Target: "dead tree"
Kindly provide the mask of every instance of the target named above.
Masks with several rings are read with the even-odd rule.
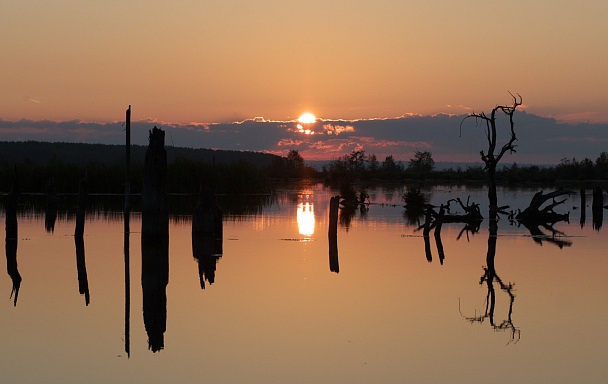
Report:
[[[537,192],[533,197],[528,207],[526,208],[518,214],[517,213],[516,219],[521,222],[546,223],[550,223],[552,224],[559,221],[569,221],[569,213],[561,214],[554,212],[553,208],[564,203],[567,199],[556,201],[555,198],[564,195],[572,194],[571,190],[560,189],[546,194],[541,191]],[[544,207],[543,206],[548,200],[552,201]]]
[[[515,96],[511,94],[513,101],[512,105],[499,105],[493,108],[489,116],[483,112],[479,113],[473,113],[465,117],[460,124],[460,128],[462,131],[462,125],[467,118],[475,118],[476,122],[480,120],[486,124],[486,135],[488,143],[488,152],[480,151],[481,159],[485,165],[485,170],[487,171],[489,188],[488,193],[490,213],[490,219],[495,220],[499,211],[497,199],[496,184],[495,175],[497,166],[500,161],[506,152],[514,153],[516,147],[515,142],[517,138],[515,133],[513,116],[518,106],[522,105],[522,99],[520,95]],[[508,140],[499,150],[497,147],[497,112],[502,112],[509,117],[510,129],[510,135]]]

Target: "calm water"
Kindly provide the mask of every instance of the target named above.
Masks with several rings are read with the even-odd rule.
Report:
[[[172,218],[170,228],[168,285],[158,295],[151,328],[160,331],[163,349],[152,353],[143,315],[140,216],[132,214],[130,242],[130,286],[126,291],[123,222],[120,214],[90,213],[85,226],[84,251],[77,258],[73,217],[60,214],[53,233],[45,232],[44,214],[27,213],[19,215],[18,270],[23,279],[16,304],[10,296],[13,281],[7,273],[0,274],[0,323],[0,376],[4,383],[106,383],[111,382],[184,383],[197,382],[224,383],[605,383],[608,378],[608,347],[607,228],[593,229],[590,207],[582,226],[579,195],[572,195],[555,211],[570,212],[570,222],[555,223],[555,232],[539,227],[549,237],[532,236],[528,229],[500,220],[495,259],[496,280],[490,287],[482,279],[488,251],[488,222],[484,220],[478,233],[461,233],[464,224],[444,224],[441,234],[445,257],[441,265],[432,231],[430,239],[431,263],[427,259],[422,232],[407,223],[401,203],[402,190],[372,189],[370,210],[342,220],[338,230],[339,274],[330,270],[328,235],[329,198],[336,192],[314,185],[283,190],[271,204],[251,213],[224,216],[222,255],[199,261],[193,257],[190,216]],[[431,201],[437,204],[457,196],[488,206],[485,189],[437,187],[432,190]],[[500,190],[499,202],[523,210],[536,190]],[[203,290],[199,274],[199,262],[205,276]],[[486,298],[496,298],[490,312]]]

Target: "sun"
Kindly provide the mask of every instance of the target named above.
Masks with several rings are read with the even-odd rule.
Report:
[[[313,114],[309,112],[305,112],[298,118],[298,122],[302,124],[312,124],[316,122],[316,118]]]

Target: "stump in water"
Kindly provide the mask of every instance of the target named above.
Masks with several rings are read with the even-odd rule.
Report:
[[[168,206],[166,190],[167,156],[164,144],[165,132],[155,126],[149,136],[149,145],[146,152],[144,170],[144,180],[142,198],[142,231],[141,235],[142,255],[142,281],[144,322],[148,337],[149,347],[154,353],[164,348],[164,333],[166,329],[166,312],[167,304],[166,287],[168,283],[169,271],[169,227]]]
[[[77,265],[78,284],[79,288],[79,293],[85,297],[85,304],[88,306],[90,302],[90,296],[87,273],[86,265],[84,240],[83,237],[75,236],[76,259]]]
[[[213,188],[202,179],[201,181],[199,194],[193,215],[192,230],[192,239],[193,257],[198,260],[199,272],[199,276],[201,289],[205,289],[205,280],[212,284],[214,283],[217,260],[222,256],[222,239],[223,235],[222,220],[222,214],[221,210],[217,204]]]
[[[598,230],[598,232],[601,228],[603,223],[603,192],[601,187],[597,186],[593,189],[592,214],[593,229]]]
[[[340,200],[340,196],[335,196],[330,199],[329,226],[328,232],[329,248],[329,253],[330,271],[333,272],[339,273],[339,260],[338,256],[337,235],[338,219],[338,215]]]
[[[58,200],[57,196],[55,183],[54,178],[50,178],[46,185],[46,201],[45,224],[45,228],[47,232],[54,232],[54,229],[57,216],[58,204]]]
[[[165,132],[155,126],[149,135],[149,145],[145,155],[144,176],[144,180],[142,198],[142,239],[164,239],[168,240],[169,230],[168,205],[166,191],[167,155],[166,150],[164,146]]]
[[[89,174],[85,173],[85,177],[80,180],[76,216],[75,237],[82,238],[84,233],[85,219],[86,209],[86,205],[88,185],[88,175]]]
[[[516,219],[521,222],[534,223],[554,223],[560,221],[569,221],[569,213],[561,214],[554,212],[553,208],[564,203],[567,199],[556,201],[556,197],[572,193],[570,190],[561,189],[545,194],[541,191],[537,192],[533,197],[528,207],[521,212],[516,217]],[[551,199],[551,203],[543,207],[544,204]]]
[[[142,239],[142,274],[141,278],[142,286],[143,315],[145,328],[148,336],[148,345],[150,350],[157,352],[164,348],[164,334],[166,330],[167,310],[167,299],[166,288],[169,278],[168,252],[169,244],[168,239],[147,239]]]
[[[585,188],[581,186],[580,191],[580,207],[581,211],[580,216],[580,224],[581,228],[583,228],[585,224],[586,220],[586,195]]]
[[[22,278],[18,270],[17,261],[18,231],[17,210],[18,200],[20,192],[20,186],[16,166],[12,190],[9,194],[5,208],[6,215],[5,220],[5,229],[6,233],[5,242],[5,246],[7,265],[7,271],[12,281],[12,285],[11,298],[14,294],[14,305],[16,306],[20,286]]]

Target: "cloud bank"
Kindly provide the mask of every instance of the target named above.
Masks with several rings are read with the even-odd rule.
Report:
[[[298,150],[306,160],[323,160],[337,158],[354,150],[365,150],[367,154],[375,154],[380,161],[390,154],[399,160],[408,160],[416,150],[430,151],[436,161],[479,162],[479,151],[487,147],[485,127],[470,118],[461,123],[466,115],[450,115],[418,116],[414,115],[388,119],[347,120],[328,120],[318,119],[315,123],[303,124],[296,121],[270,121],[260,118],[225,124],[203,123],[178,124],[150,119],[131,122],[132,144],[147,145],[149,130],[156,125],[167,132],[165,144],[180,147],[257,151],[284,155],[291,149]],[[517,143],[517,153],[506,155],[502,162],[557,164],[563,157],[580,159],[587,157],[593,160],[603,151],[608,151],[608,124],[568,124],[522,111],[518,111],[515,116]],[[0,141],[34,141],[124,144],[124,122],[94,123],[77,120],[60,122],[47,120],[34,121],[30,120],[10,121],[0,119]],[[498,121],[501,133],[508,134],[508,119],[503,118]]]

